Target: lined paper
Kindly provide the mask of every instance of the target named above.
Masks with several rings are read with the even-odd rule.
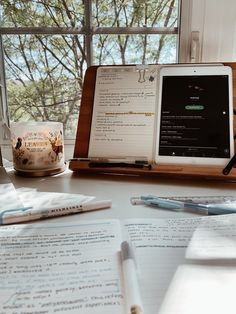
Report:
[[[157,84],[158,66],[149,66],[143,67],[134,66],[122,67],[98,67],[97,73],[91,131],[89,147],[89,157],[99,157],[108,158],[129,157],[140,158],[145,157],[149,160],[153,160],[153,147],[154,119],[156,107]]]
[[[161,304],[170,283],[177,269],[178,265],[184,264],[186,250],[191,239],[193,232],[200,222],[199,217],[195,219],[142,219],[136,219],[128,220],[124,225],[124,232],[136,248],[137,263],[139,270],[139,278],[145,313],[154,314],[158,313]]]
[[[236,214],[222,216],[170,219],[131,219],[123,221],[115,220],[106,220],[86,221],[79,223],[43,223],[5,226],[0,228],[0,310],[1,314],[46,313],[92,314],[97,313],[106,314],[125,314],[125,299],[120,254],[120,245],[123,240],[130,240],[135,247],[135,253],[142,299],[145,313],[152,314],[159,313],[163,314],[192,313],[199,313],[199,311],[191,312],[190,304],[196,302],[195,309],[200,309],[200,313],[222,313],[223,304],[227,304],[228,313],[232,313],[233,292],[236,288],[236,266],[235,262],[236,234]],[[215,296],[223,296],[217,299],[213,308],[220,311],[211,312],[210,303],[198,304],[198,295],[206,302],[212,302]],[[208,298],[205,297],[207,285],[213,290],[208,291]],[[222,301],[223,297],[226,303]]]
[[[124,298],[121,288],[120,260],[118,254],[120,242],[119,222],[104,222],[100,221],[77,224],[52,224],[16,225],[0,228],[0,310],[1,314],[18,313],[74,313],[88,314],[97,313],[123,313],[123,306]]]

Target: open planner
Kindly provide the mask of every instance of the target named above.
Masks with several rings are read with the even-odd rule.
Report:
[[[70,162],[69,169],[82,172],[104,172],[108,172],[135,173],[149,175],[171,174],[189,176],[213,177],[220,179],[230,179],[235,177],[234,171],[227,177],[222,174],[223,169],[234,155],[233,126],[233,105],[232,74],[236,68],[235,64],[220,64],[194,65],[138,65],[116,66],[95,66],[88,69],[85,76],[74,154],[74,158]]]
[[[235,313],[234,296],[236,285],[236,269],[235,265],[236,251],[235,239],[236,235],[236,215],[172,219],[131,219],[122,221],[116,220],[99,220],[78,222],[50,223],[46,222],[33,224],[5,226],[0,228],[0,314],[16,313],[21,314],[25,313],[94,314],[131,314],[127,311],[120,251],[120,245],[123,240],[130,241],[134,246],[140,290],[145,314],[222,313],[224,308],[227,314]]]

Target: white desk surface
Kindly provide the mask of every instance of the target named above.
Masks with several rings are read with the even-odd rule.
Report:
[[[85,194],[95,196],[97,200],[112,199],[112,208],[82,214],[66,216],[49,220],[51,222],[60,220],[63,221],[72,221],[77,220],[117,218],[119,219],[134,218],[162,218],[193,217],[197,214],[168,211],[160,209],[152,208],[142,205],[131,205],[130,201],[130,197],[150,194],[164,197],[173,196],[236,196],[236,183],[230,182],[199,180],[177,179],[155,177],[146,177],[117,175],[87,175],[77,174],[67,170],[59,175],[33,178],[17,176],[13,170],[8,173],[16,188],[26,187],[31,188],[36,188],[41,192],[59,192]]]

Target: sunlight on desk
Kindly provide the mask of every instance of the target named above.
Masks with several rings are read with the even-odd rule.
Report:
[[[236,219],[235,215],[217,217],[209,220],[202,220],[202,222],[194,232],[192,238],[186,251],[186,259],[184,263],[179,266],[170,284],[161,307],[160,314],[197,314],[201,313],[216,314],[224,313],[231,314],[235,313],[236,266],[235,262],[236,258],[235,223]]]

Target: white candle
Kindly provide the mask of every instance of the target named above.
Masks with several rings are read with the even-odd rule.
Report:
[[[21,171],[35,171],[39,170],[41,171],[58,169],[64,166],[64,150],[63,127],[62,123],[56,122],[23,122],[21,123],[15,123],[11,124],[12,152],[13,150],[13,164],[15,169]]]

